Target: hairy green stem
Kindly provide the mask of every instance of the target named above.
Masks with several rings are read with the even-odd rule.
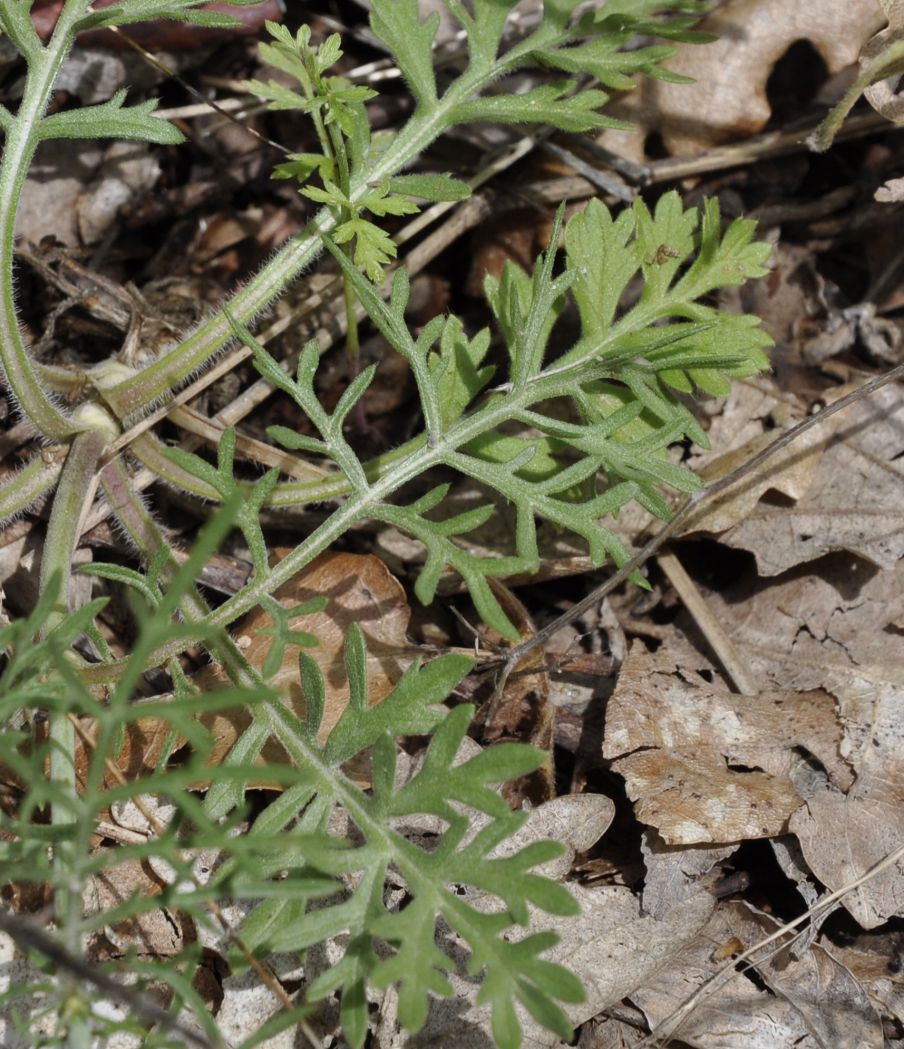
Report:
[[[5,139],[0,170],[0,357],[7,382],[22,412],[44,437],[62,441],[83,428],[59,410],[40,382],[19,329],[13,283],[15,221],[25,179],[40,138],[38,130],[59,70],[71,46],[75,23],[88,6],[87,0],[69,0],[62,9],[53,35],[47,46],[36,51],[29,66],[23,97],[16,119],[5,128]]]
[[[56,483],[61,471],[64,449],[58,446],[54,449],[48,449],[32,458],[23,468],[14,474],[0,489],[0,521],[5,521],[25,511],[40,498],[50,492]]]
[[[41,560],[40,587],[43,593],[51,585],[60,587],[57,599],[43,630],[45,637],[69,612],[69,588],[72,560],[80,533],[80,527],[86,504],[86,497],[92,490],[100,459],[110,439],[109,434],[99,430],[89,430],[77,435],[74,439],[62,470],[51,512]]]
[[[162,573],[165,580],[170,583],[181,567],[170,554],[170,545],[162,530],[132,486],[128,470],[121,458],[117,457],[105,466],[100,476],[100,484],[115,515],[145,560],[150,562],[165,551],[166,561]],[[263,679],[256,673],[228,635],[206,639],[207,646],[216,659],[221,662],[235,684],[243,687],[264,686]],[[202,623],[209,621],[211,610],[197,588],[191,586],[180,600],[180,610],[186,621]]]

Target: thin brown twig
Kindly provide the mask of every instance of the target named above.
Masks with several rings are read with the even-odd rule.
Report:
[[[709,644],[735,688],[740,694],[755,695],[760,691],[755,681],[745,665],[733,642],[718,619],[709,608],[702,595],[673,550],[661,551],[657,559],[660,567],[676,591],[684,606]]]
[[[263,144],[275,150],[284,156],[290,156],[292,151],[280,143],[251,127],[243,119],[222,106],[214,100],[207,98],[177,73],[162,62],[117,26],[106,26],[107,30],[115,34],[118,39],[135,51],[153,68],[168,78],[173,79],[194,98],[208,106],[229,122],[236,124]]]

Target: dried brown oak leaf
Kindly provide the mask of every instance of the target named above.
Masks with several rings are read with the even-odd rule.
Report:
[[[831,697],[819,690],[801,694],[785,691],[766,691],[754,696],[738,696],[717,682],[709,683],[700,672],[713,670],[690,646],[676,639],[652,654],[637,642],[631,650],[608,705],[603,753],[623,779],[639,820],[656,828],[666,844],[725,843],[773,836],[785,831],[789,817],[803,802],[790,780],[791,768],[798,759],[797,748],[804,749],[847,786],[851,774],[838,755],[841,734]]]
[[[289,629],[310,633],[319,643],[304,650],[317,662],[326,682],[326,699],[319,737],[323,743],[348,705],[349,689],[344,660],[344,643],[352,622],[361,627],[367,643],[368,705],[374,705],[386,697],[418,653],[406,638],[410,612],[404,588],[376,556],[327,552],[273,594],[285,608],[291,608],[316,597],[327,597],[328,603],[322,611],[289,620]],[[236,632],[236,640],[253,666],[261,668],[274,639],[261,631],[272,628],[272,617],[260,608],[244,620]],[[268,680],[300,718],[305,710],[298,669],[299,648],[288,646],[279,670]],[[210,721],[218,739],[217,754],[224,754],[248,720],[244,713],[224,719],[216,717]],[[211,664],[194,677],[194,683],[204,690],[227,686],[229,681],[219,667]],[[273,740],[264,751],[264,758],[284,760],[282,748]],[[279,550],[278,557],[289,551]]]
[[[258,3],[239,7],[226,3],[212,3],[203,6],[208,10],[228,14],[240,24],[231,29],[195,26],[163,19],[155,19],[130,25],[125,28],[126,35],[151,51],[191,49],[233,39],[237,36],[256,35],[261,31],[266,20],[282,21],[283,11],[281,0],[262,0]],[[45,40],[50,38],[65,0],[38,0],[32,5],[31,17],[38,34]],[[81,41],[101,42],[101,46],[123,48],[128,46],[120,36],[109,31],[99,30],[81,34]],[[113,5],[118,0],[95,0],[94,7],[99,9]]]
[[[727,0],[702,21],[701,28],[719,37],[709,45],[685,45],[666,64],[670,71],[694,78],[694,84],[673,84],[653,80],[644,82],[606,112],[637,124],[641,130],[628,140],[622,132],[605,131],[600,140],[616,151],[642,160],[644,138],[657,130],[667,151],[675,156],[704,152],[710,147],[748,137],[762,130],[772,114],[765,88],[777,62],[798,41],[808,41],[823,60],[830,76],[856,62],[862,45],[883,25],[883,14],[875,0]]]

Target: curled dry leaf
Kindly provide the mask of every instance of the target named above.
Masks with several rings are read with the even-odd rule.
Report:
[[[880,1049],[885,1044],[880,1021],[866,992],[846,968],[820,947],[813,947],[797,962],[784,951],[772,955],[755,969],[762,982],[738,974],[709,998],[705,998],[681,1025],[677,1035],[681,1043],[701,1049]],[[719,905],[708,924],[661,976],[630,995],[655,1028],[727,963],[720,948],[735,948],[733,954],[752,946],[777,929],[774,920],[739,902]]]
[[[641,846],[645,869],[642,900],[644,912],[656,917],[665,917],[675,906],[707,890],[703,880],[713,869],[736,851],[738,845],[708,847],[704,846],[671,846],[666,844],[656,830],[648,828],[643,831]]]
[[[885,49],[904,38],[904,3],[900,0],[878,0],[888,20],[888,26],[865,44],[860,55],[860,65],[863,70]],[[878,82],[866,88],[864,95],[873,107],[885,118],[897,124],[904,123],[904,98],[899,92],[900,74]]]
[[[813,689],[824,688],[835,696],[843,729],[840,751],[857,776],[852,786],[825,783],[792,818],[790,828],[798,837],[807,865],[830,890],[841,889],[899,846],[904,837],[904,733],[899,712],[904,689],[904,649],[899,641],[904,614],[904,563],[899,562],[894,571],[883,572],[846,556],[820,562],[821,576],[798,571],[771,582],[763,580],[725,595],[712,595],[713,604],[740,650],[757,670],[778,686]],[[892,916],[904,914],[904,869],[898,864],[843,898],[844,907],[866,928],[874,928]]]
[[[904,410],[904,389],[891,383],[841,412],[835,433],[821,457],[815,460],[813,440],[825,440],[816,426],[806,448],[795,443],[777,457],[777,464],[766,463],[766,488],[769,474],[804,460],[815,471],[807,490],[792,507],[761,504],[723,536],[724,543],[754,553],[760,575],[772,576],[833,551],[848,550],[883,568],[891,568],[904,554]],[[752,480],[762,492],[763,476]]]
[[[638,643],[633,646],[608,706],[604,754],[626,781],[627,794],[635,801],[639,820],[656,828],[667,844],[731,842],[780,834],[802,801],[789,776],[799,747],[820,761],[831,777],[847,786],[851,775],[837,753],[841,735],[831,697],[824,692],[764,691],[755,696],[738,696],[717,683],[711,684],[693,668],[702,662],[689,646],[676,640],[651,654]]]
[[[830,75],[856,62],[862,45],[883,23],[882,12],[873,0],[726,0],[700,24],[719,39],[705,47],[685,45],[666,64],[671,71],[694,78],[691,85],[648,81],[607,111],[640,126],[640,131],[627,146],[623,132],[604,132],[605,144],[620,153],[630,152],[638,160],[643,158],[643,140],[650,132],[658,131],[667,150],[674,155],[701,153],[711,146],[745,138],[762,130],[772,114],[765,88],[776,64],[794,43],[807,40],[823,60]]]
[[[884,203],[896,203],[904,200],[904,178],[895,178],[887,181],[883,186],[876,190],[874,197],[877,202]]]
[[[895,783],[885,783],[881,773],[866,775],[847,795],[825,791],[809,799],[804,807],[791,818],[790,829],[797,837],[808,865],[823,884],[834,892],[855,881],[900,846],[904,837],[904,781],[901,776],[901,762],[897,762]],[[870,929],[883,925],[889,918],[904,916],[904,863],[899,862],[842,897],[842,904],[863,928]]]
[[[574,794],[554,798],[532,810],[526,824],[497,848],[493,855],[510,856],[536,841],[551,839],[563,844],[566,848],[562,855],[537,868],[537,872],[555,880],[563,880],[570,871],[576,855],[590,849],[608,829],[615,815],[615,805],[608,797],[598,794]]]
[[[813,428],[786,449],[768,460],[758,469],[746,475],[716,498],[705,503],[688,521],[684,532],[724,532],[746,520],[766,491],[778,492],[793,500],[803,499],[811,486],[824,449],[839,424],[835,416]],[[782,431],[766,425],[779,419],[790,425],[791,410],[767,389],[738,383],[727,400],[722,414],[715,419],[709,431],[710,443],[716,448],[727,449],[716,454],[708,453],[695,457],[691,465],[708,484],[729,474],[761,452],[778,438]]]
[[[88,951],[91,961],[107,961],[111,956],[122,956],[132,949],[149,958],[163,958],[175,955],[197,937],[192,922],[161,906],[122,920],[114,925],[105,925],[103,936]],[[104,914],[120,907],[133,897],[145,899],[160,895],[167,887],[166,881],[158,876],[146,863],[133,859],[118,863],[113,862],[115,851],[110,851],[111,858],[109,867],[88,879],[84,894],[85,916]]]

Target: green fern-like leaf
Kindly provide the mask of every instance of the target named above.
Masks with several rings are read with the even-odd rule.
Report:
[[[282,827],[279,861],[285,892],[258,905],[242,928],[243,939],[255,949],[302,950],[333,935],[348,934],[342,960],[314,982],[309,992],[314,999],[340,991],[346,1038],[360,1046],[366,1031],[366,987],[399,984],[403,1024],[415,1031],[425,1020],[431,995],[451,993],[446,974],[455,965],[436,937],[437,921],[442,917],[472,949],[475,970],[486,969],[485,985],[497,1028],[507,1031],[506,1044],[518,1044],[508,1014],[516,1000],[542,1015],[566,1037],[570,1029],[555,999],[578,1000],[582,991],[573,977],[540,957],[555,937],[526,936],[511,944],[506,935],[511,926],[528,924],[530,905],[560,916],[575,914],[575,900],[562,888],[531,871],[561,851],[554,843],[531,846],[505,859],[494,857],[493,850],[522,824],[525,816],[512,813],[492,786],[535,769],[543,757],[530,747],[512,744],[491,748],[462,763],[454,763],[474,710],[463,705],[450,712],[438,706],[471,665],[464,657],[448,656],[409,669],[389,696],[378,705],[367,708],[363,636],[353,626],[346,646],[346,665],[352,692],[349,706],[322,748],[316,741],[316,724],[297,725],[289,731],[304,742],[315,768],[333,768],[338,790],[321,795],[343,805],[363,843],[345,848],[320,847],[303,819],[296,828]],[[420,770],[403,786],[397,785],[394,736],[428,732],[433,734]],[[408,839],[398,825],[408,817],[436,816],[449,827],[429,851]],[[368,748],[373,754],[373,791],[368,797],[342,779],[338,767]],[[411,901],[401,911],[383,901],[382,881],[390,864],[404,879]],[[459,894],[458,887],[498,896],[506,910],[488,916]],[[485,814],[485,827],[468,840],[469,820],[462,807]],[[323,689],[310,659],[302,679],[314,693]],[[277,829],[273,812],[249,836],[271,834]],[[335,877],[333,900],[317,873]],[[317,821],[324,825],[330,808],[320,807]]]

